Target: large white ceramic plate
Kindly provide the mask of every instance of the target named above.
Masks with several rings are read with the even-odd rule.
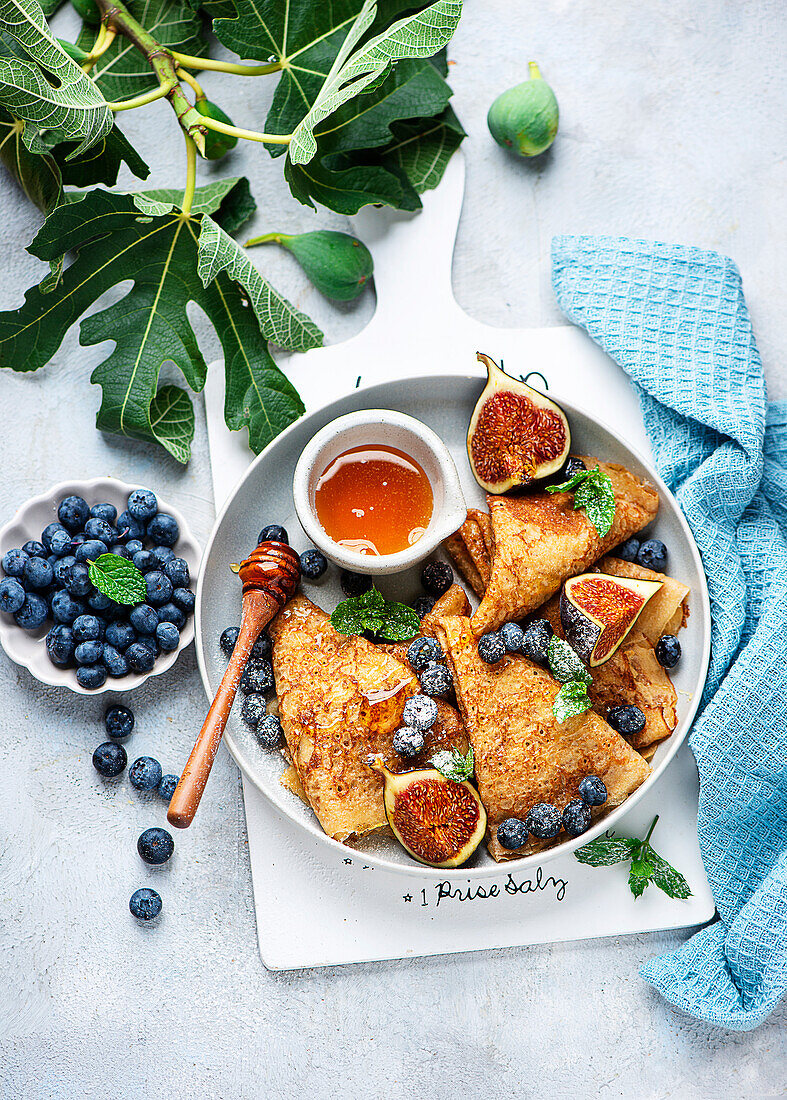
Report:
[[[198,583],[196,609],[196,644],[199,665],[208,696],[215,694],[226,664],[218,643],[223,628],[239,623],[241,604],[240,584],[228,565],[241,560],[255,547],[260,529],[268,523],[281,523],[287,528],[292,545],[300,552],[309,546],[293,510],[292,477],[299,454],[314,434],[334,418],[360,409],[389,408],[415,416],[435,430],[453,453],[469,507],[485,507],[485,500],[470,471],[465,449],[466,426],[484,383],[477,375],[442,375],[388,382],[357,391],[308,415],[287,429],[254,461],[231,494],[210,535]],[[518,867],[572,851],[610,827],[664,776],[664,771],[688,732],[704,686],[710,651],[710,615],[706,583],[699,553],[676,501],[649,463],[620,440],[612,428],[595,421],[556,394],[552,395],[567,412],[572,432],[572,450],[624,464],[657,486],[661,500],[660,513],[651,529],[669,546],[669,572],[691,585],[689,623],[681,635],[683,657],[672,676],[678,695],[679,723],[671,738],[659,747],[654,758],[652,775],[626,802],[581,837],[519,861]],[[284,764],[279,753],[265,752],[240,717],[240,706],[233,708],[224,738],[239,767],[279,810],[335,851],[344,847],[325,835],[311,811],[279,783]],[[374,834],[357,842],[369,864],[430,879],[444,877],[444,873],[415,863],[392,838]],[[384,595],[410,603],[420,592],[419,566],[406,573],[378,580]],[[338,583],[338,570],[333,566],[319,583],[303,585],[305,593],[329,612],[343,596]],[[461,872],[469,879],[482,878],[500,870],[483,848]]]

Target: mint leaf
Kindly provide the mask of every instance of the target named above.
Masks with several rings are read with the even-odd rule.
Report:
[[[568,480],[558,484],[546,486],[546,491],[551,494],[572,491],[587,478],[589,471],[586,469],[577,472]]]
[[[665,860],[656,853],[649,844],[644,845],[646,857],[653,866],[652,882],[670,897],[684,899],[693,895],[684,876]]]
[[[630,860],[640,844],[638,840],[622,837],[605,837],[600,837],[575,851],[575,858],[581,863],[595,867],[612,865],[624,861]]]
[[[570,645],[555,634],[549,641],[547,653],[550,670],[555,679],[564,684],[574,680],[586,684],[592,683],[592,678],[579,657]]]
[[[438,751],[430,760],[431,765],[445,777],[454,782],[460,783],[471,778],[474,770],[474,756],[472,747],[470,747],[466,757],[456,749]]]
[[[89,561],[88,571],[90,581],[97,589],[117,603],[130,605],[144,602],[147,593],[145,578],[133,562],[117,554],[106,553],[101,555],[94,561]]]
[[[597,465],[595,469],[579,471],[566,481],[558,485],[547,486],[547,493],[574,491],[574,510],[582,508],[600,536],[605,536],[611,528],[615,512],[615,500],[611,480]]]
[[[385,600],[373,585],[368,591],[357,597],[351,597],[339,603],[331,615],[331,624],[337,632],[348,635],[355,634],[361,634],[367,629],[377,634],[382,625]]]
[[[404,604],[393,601],[385,601],[379,633],[389,641],[404,641],[412,639],[420,633],[421,625],[419,617],[413,609]]]
[[[658,819],[658,814],[652,822],[644,840],[622,837],[601,837],[577,850],[574,854],[579,862],[592,866],[606,866],[631,859],[628,881],[631,891],[635,898],[641,897],[651,880],[670,897],[684,899],[692,894],[685,877],[654,851],[649,842]]]
[[[573,680],[563,684],[556,697],[553,704],[553,713],[560,724],[571,717],[584,713],[591,708],[592,704],[587,692],[587,685],[581,681]]]
[[[635,898],[640,897],[643,893],[653,875],[655,869],[653,864],[648,858],[637,857],[632,860],[629,875],[629,884],[631,891]]]

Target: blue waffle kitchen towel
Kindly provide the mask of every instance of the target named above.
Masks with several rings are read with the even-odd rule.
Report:
[[[640,973],[671,1003],[702,1020],[736,1030],[752,1029],[766,1018],[787,990],[787,403],[767,405],[761,364],[735,263],[718,253],[664,243],[582,236],[553,240],[553,280],[558,300],[567,317],[585,329],[630,376],[636,386],[657,467],[679,500],[701,552],[709,586],[712,616],[712,656],[707,684],[690,739],[700,776],[698,836],[719,917],[680,948],[646,963]]]

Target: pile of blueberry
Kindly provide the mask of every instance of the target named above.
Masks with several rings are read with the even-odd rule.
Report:
[[[497,829],[497,839],[501,846],[508,850],[520,849],[527,841],[529,834],[539,840],[551,839],[557,836],[562,828],[569,837],[581,836],[591,826],[591,808],[602,805],[607,800],[607,790],[602,780],[596,776],[585,776],[578,785],[579,798],[569,802],[562,811],[549,803],[539,803],[533,806],[524,819],[511,817],[501,822]]]
[[[411,667],[418,677],[422,692],[407,699],[403,711],[403,724],[393,735],[393,748],[401,757],[414,758],[424,749],[426,733],[432,728],[438,717],[436,698],[445,698],[454,690],[453,675],[443,662],[445,656],[436,638],[425,636],[414,639],[408,647],[407,658]]]
[[[105,727],[109,740],[99,745],[93,753],[92,762],[97,772],[105,778],[116,778],[126,769],[128,758],[122,742],[133,733],[135,721],[132,710],[121,705],[112,705],[105,713]],[[173,774],[164,774],[160,763],[154,757],[144,756],[134,761],[128,771],[129,782],[137,790],[143,792],[157,792],[168,806],[180,778]],[[174,853],[174,842],[170,833],[163,828],[152,827],[143,831],[137,842],[137,852],[146,864],[156,866],[166,863]],[[129,904],[130,912],[140,920],[148,921],[158,916],[162,908],[162,899],[156,891],[148,888],[141,888],[132,895]]]
[[[173,516],[159,512],[157,498],[151,490],[141,489],[130,493],[126,509],[119,515],[110,503],[89,504],[80,496],[70,495],[58,503],[57,520],[46,527],[40,538],[8,551],[1,560],[5,576],[0,583],[0,611],[13,615],[16,625],[32,632],[49,621],[54,622],[45,639],[51,663],[62,668],[76,667],[76,679],[83,688],[99,689],[108,677],[119,678],[131,672],[150,672],[159,653],[174,651],[179,645],[180,633],[195,605],[188,564],[173,551],[181,533]],[[131,560],[145,576],[146,602],[131,606],[117,603],[92,586],[87,563],[108,552]]]

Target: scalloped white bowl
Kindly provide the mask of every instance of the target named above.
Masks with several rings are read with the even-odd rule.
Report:
[[[194,615],[188,617],[177,649],[167,654],[161,653],[150,672],[129,674],[118,678],[108,677],[101,689],[85,689],[76,682],[74,669],[60,669],[49,660],[44,641],[47,632],[52,626],[51,619],[36,631],[27,631],[17,626],[12,616],[0,613],[0,644],[11,660],[28,670],[36,679],[50,686],[65,687],[76,693],[84,695],[99,695],[107,691],[128,692],[138,687],[150,677],[164,673],[173,665],[182,651],[194,640]],[[40,495],[30,499],[18,509],[12,520],[0,528],[0,559],[9,549],[21,546],[30,539],[40,539],[41,533],[48,524],[57,520],[57,505],[63,497],[74,494],[84,497],[90,505],[106,501],[117,507],[119,512],[125,509],[130,491],[146,486],[131,484],[109,477],[99,477],[87,480],[62,482]],[[201,549],[189,529],[183,514],[175,507],[158,497],[160,510],[172,515],[180,527],[180,537],[174,551],[187,562],[194,583],[200,567]]]

